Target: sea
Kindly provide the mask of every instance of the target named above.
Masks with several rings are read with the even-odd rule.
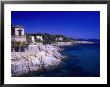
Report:
[[[65,56],[66,56],[66,57],[60,65],[58,66],[61,66],[52,70],[47,71],[39,73],[35,74],[37,73],[34,73],[30,76],[36,77],[34,76],[47,77],[100,77],[100,40],[88,40],[91,41],[96,42],[93,44],[78,44],[76,45],[63,47],[64,50],[60,53]]]

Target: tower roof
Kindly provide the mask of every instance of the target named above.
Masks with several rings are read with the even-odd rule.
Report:
[[[15,25],[11,27],[18,28],[23,28],[23,26],[19,25]]]

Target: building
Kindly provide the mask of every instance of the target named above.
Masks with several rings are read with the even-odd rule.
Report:
[[[42,36],[38,36],[40,35],[36,36],[36,38],[42,41],[43,41],[43,40]]]
[[[54,40],[58,41],[63,41],[63,37],[59,37]]]
[[[20,41],[21,42],[26,41],[26,34],[25,36],[23,26],[15,25],[17,26],[11,26],[11,39],[16,41]]]

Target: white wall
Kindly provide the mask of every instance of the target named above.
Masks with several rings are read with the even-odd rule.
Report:
[[[18,30],[21,29],[22,30],[21,35],[24,35],[24,29],[22,28],[15,28],[15,35],[19,35],[19,34]]]

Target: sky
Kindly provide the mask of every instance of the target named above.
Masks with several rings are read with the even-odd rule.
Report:
[[[11,24],[14,25],[22,25],[24,28],[26,33],[42,33],[57,34],[61,34],[68,37],[80,39],[100,39],[100,12],[98,11],[12,11],[11,14]]]

